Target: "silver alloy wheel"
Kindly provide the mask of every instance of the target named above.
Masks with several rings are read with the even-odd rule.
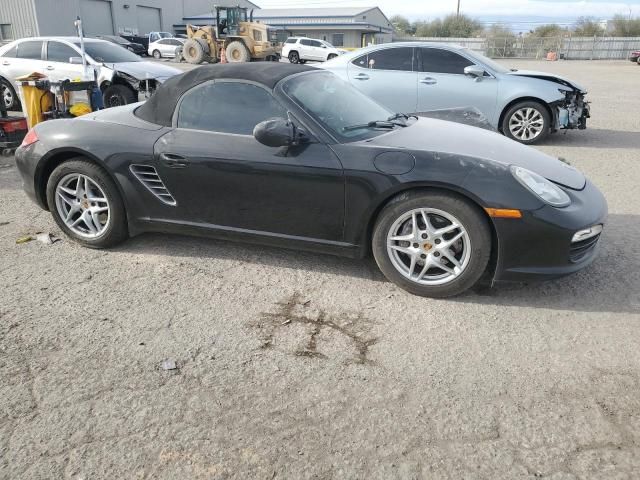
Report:
[[[6,85],[2,84],[0,84],[0,89],[1,97],[4,102],[6,108],[10,108],[13,104],[14,102],[14,98],[13,93],[10,88]]]
[[[110,222],[110,214],[109,203],[103,189],[93,180],[84,174],[72,173],[63,177],[56,186],[55,197],[57,212],[68,228],[78,235],[85,238],[96,238],[102,235],[108,227]]]
[[[540,111],[531,107],[524,107],[515,111],[509,120],[509,129],[512,135],[517,139],[527,141],[535,139],[543,132],[544,124],[544,119]]]
[[[392,225],[387,236],[387,252],[394,267],[406,278],[421,285],[440,285],[448,283],[454,280],[462,274],[470,262],[471,242],[469,236],[461,222],[452,215],[442,210],[431,208],[421,208],[409,211],[400,216]]]

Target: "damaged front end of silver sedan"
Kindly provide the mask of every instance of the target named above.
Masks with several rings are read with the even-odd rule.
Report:
[[[586,129],[587,123],[587,119],[590,118],[590,105],[585,99],[586,92],[574,88],[571,90],[558,89],[563,96],[563,98],[549,104],[554,117],[553,126],[553,131],[561,130],[578,129],[582,130]]]

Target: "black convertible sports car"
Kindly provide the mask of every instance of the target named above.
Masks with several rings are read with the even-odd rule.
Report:
[[[460,293],[485,278],[491,281],[518,281],[562,276],[580,270],[592,261],[608,210],[603,196],[580,172],[560,161],[490,131],[435,119],[410,117],[387,110],[329,72],[303,66],[268,63],[204,66],[168,80],[146,103],[105,110],[76,119],[47,121],[32,129],[15,155],[27,194],[43,208],[50,210],[62,231],[88,247],[109,247],[144,231],[178,232],[265,243],[358,257],[371,251],[385,277],[414,294],[441,297]]]

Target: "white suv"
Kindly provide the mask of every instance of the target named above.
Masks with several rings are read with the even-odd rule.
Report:
[[[338,49],[326,41],[300,37],[290,37],[285,42],[282,49],[282,56],[288,58],[291,63],[304,63],[307,61],[319,61],[324,62],[344,53],[344,51]]]

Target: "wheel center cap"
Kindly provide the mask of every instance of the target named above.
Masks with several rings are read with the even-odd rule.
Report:
[[[83,209],[87,209],[89,208],[89,204],[87,200],[83,200],[81,203],[81,205]]]
[[[422,246],[425,251],[430,251],[433,247],[434,246],[430,243],[427,242],[422,245]]]

